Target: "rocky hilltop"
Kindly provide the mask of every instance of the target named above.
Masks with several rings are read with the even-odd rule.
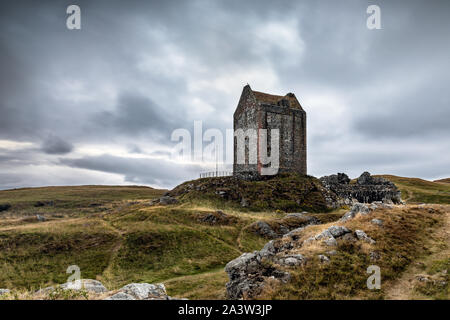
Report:
[[[285,173],[274,176],[263,177],[256,181],[249,181],[230,176],[199,179],[183,183],[172,190],[166,196],[175,197],[179,200],[192,202],[199,201],[226,202],[240,208],[246,208],[250,210],[280,210],[286,212],[295,212],[303,210],[311,212],[322,212],[345,205],[349,205],[355,202],[370,203],[376,201],[380,201],[388,203],[401,203],[401,193],[394,184],[385,178],[371,176],[369,172],[364,172],[353,184],[347,174],[341,173],[323,177],[319,179],[311,176],[304,176],[293,173]]]
[[[226,203],[235,207],[241,210],[243,209],[259,211],[264,210],[280,210],[286,212],[293,212],[305,210],[311,212],[323,212],[329,210],[337,199],[335,195],[324,187],[316,177],[300,175],[293,173],[284,173],[274,176],[268,176],[256,181],[249,181],[230,176],[223,177],[205,178],[189,181],[178,186],[169,192],[168,196],[175,197],[182,202],[190,202],[207,201],[215,203]]]

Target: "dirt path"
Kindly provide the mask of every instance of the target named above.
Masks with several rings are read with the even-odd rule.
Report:
[[[431,254],[412,262],[399,279],[389,285],[386,291],[385,298],[392,300],[424,299],[430,298],[421,295],[414,290],[414,286],[416,282],[416,276],[426,273],[426,271],[431,264],[435,261],[441,260],[450,257],[450,206],[445,206],[445,216],[443,225],[432,235],[430,243]]]
[[[113,277],[113,272],[114,262],[116,259],[120,250],[123,245],[125,232],[115,227],[110,221],[104,220],[104,221],[108,226],[111,230],[112,229],[118,236],[117,240],[112,249],[111,252],[107,267],[104,270],[102,274],[102,278],[103,278],[108,282],[112,281]]]

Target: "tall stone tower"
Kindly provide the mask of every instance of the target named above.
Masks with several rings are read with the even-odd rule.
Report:
[[[272,148],[270,135],[271,129],[279,129],[279,164],[278,173],[285,172],[296,172],[302,174],[307,174],[306,149],[306,113],[303,109],[293,93],[289,93],[284,96],[274,95],[261,92],[253,91],[248,84],[243,89],[238,105],[234,113],[234,130],[235,134],[234,143],[234,156],[233,175],[238,177],[251,179],[261,177],[261,169],[267,166],[270,166],[261,161],[261,156],[259,147],[261,143],[261,136],[258,134],[255,140],[246,136],[242,148],[246,150],[239,149],[239,142],[236,134],[241,128],[245,133],[249,128],[259,133],[259,129],[267,129],[268,134],[267,143],[268,156],[272,153]],[[256,161],[248,161],[252,158],[249,153],[255,141],[257,148]],[[245,161],[243,162],[238,156],[238,152],[245,152]]]

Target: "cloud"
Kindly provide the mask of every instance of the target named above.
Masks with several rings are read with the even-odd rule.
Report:
[[[175,114],[169,110],[158,105],[148,98],[137,94],[125,93],[119,96],[115,110],[109,111],[102,111],[94,115],[92,120],[92,124],[95,129],[106,130],[114,134],[122,134],[133,137],[143,134],[152,134],[152,136],[147,136],[147,138],[156,140],[161,139],[167,139],[170,135],[171,131],[175,129],[180,122],[178,116],[179,112]]]
[[[141,159],[121,157],[105,154],[106,155],[78,158],[64,158],[60,159],[60,164],[75,168],[80,168],[97,171],[118,174],[124,176],[125,181],[140,184],[145,184],[174,187],[181,181],[188,180],[197,177],[202,170],[201,166],[193,164],[187,164],[171,162],[166,159],[147,158]]]
[[[445,86],[450,83],[449,58],[450,1],[411,1],[407,3],[379,0],[383,30],[367,30],[366,25],[366,8],[372,1],[273,1],[205,0],[183,1],[77,1],[82,10],[82,30],[70,31],[65,26],[67,2],[23,1],[0,2],[0,114],[0,141],[14,141],[15,149],[0,145],[0,175],[8,176],[9,187],[55,183],[82,183],[83,176],[87,182],[139,183],[169,186],[197,176],[198,168],[169,162],[170,134],[176,128],[192,129],[193,120],[203,120],[204,128],[232,129],[232,116],[243,86],[248,82],[255,90],[278,94],[294,92],[308,114],[308,173],[318,176],[336,171],[345,171],[357,175],[366,170],[430,178],[450,176],[448,165],[442,160],[450,157],[449,109],[450,92]],[[49,174],[60,176],[51,181]],[[33,182],[27,182],[24,171]],[[413,154],[422,149],[420,157]],[[147,160],[153,156],[159,160]],[[24,142],[32,145],[17,145]]]
[[[59,137],[53,135],[49,135],[43,142],[41,147],[44,152],[48,154],[53,154],[60,155],[70,153],[73,149],[73,145],[68,142],[65,141]]]

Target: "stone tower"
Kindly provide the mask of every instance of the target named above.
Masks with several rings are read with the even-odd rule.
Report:
[[[306,113],[293,93],[289,93],[284,96],[274,95],[261,92],[253,91],[248,84],[243,89],[238,105],[234,113],[234,131],[236,136],[237,130],[241,129],[245,131],[249,129],[253,129],[258,132],[261,129],[267,129],[268,134],[267,145],[268,154],[271,155],[270,133],[271,129],[279,129],[279,166],[278,173],[283,172],[297,172],[301,174],[307,174],[306,151]],[[244,141],[245,155],[245,162],[238,161],[238,141],[235,135],[234,140],[234,156],[233,175],[244,178],[258,178],[261,174],[261,168],[267,166],[264,162],[260,161],[260,153],[259,146],[261,142],[261,138],[258,134],[256,138],[257,150],[257,161],[249,161],[249,152],[253,140],[246,137]]]

